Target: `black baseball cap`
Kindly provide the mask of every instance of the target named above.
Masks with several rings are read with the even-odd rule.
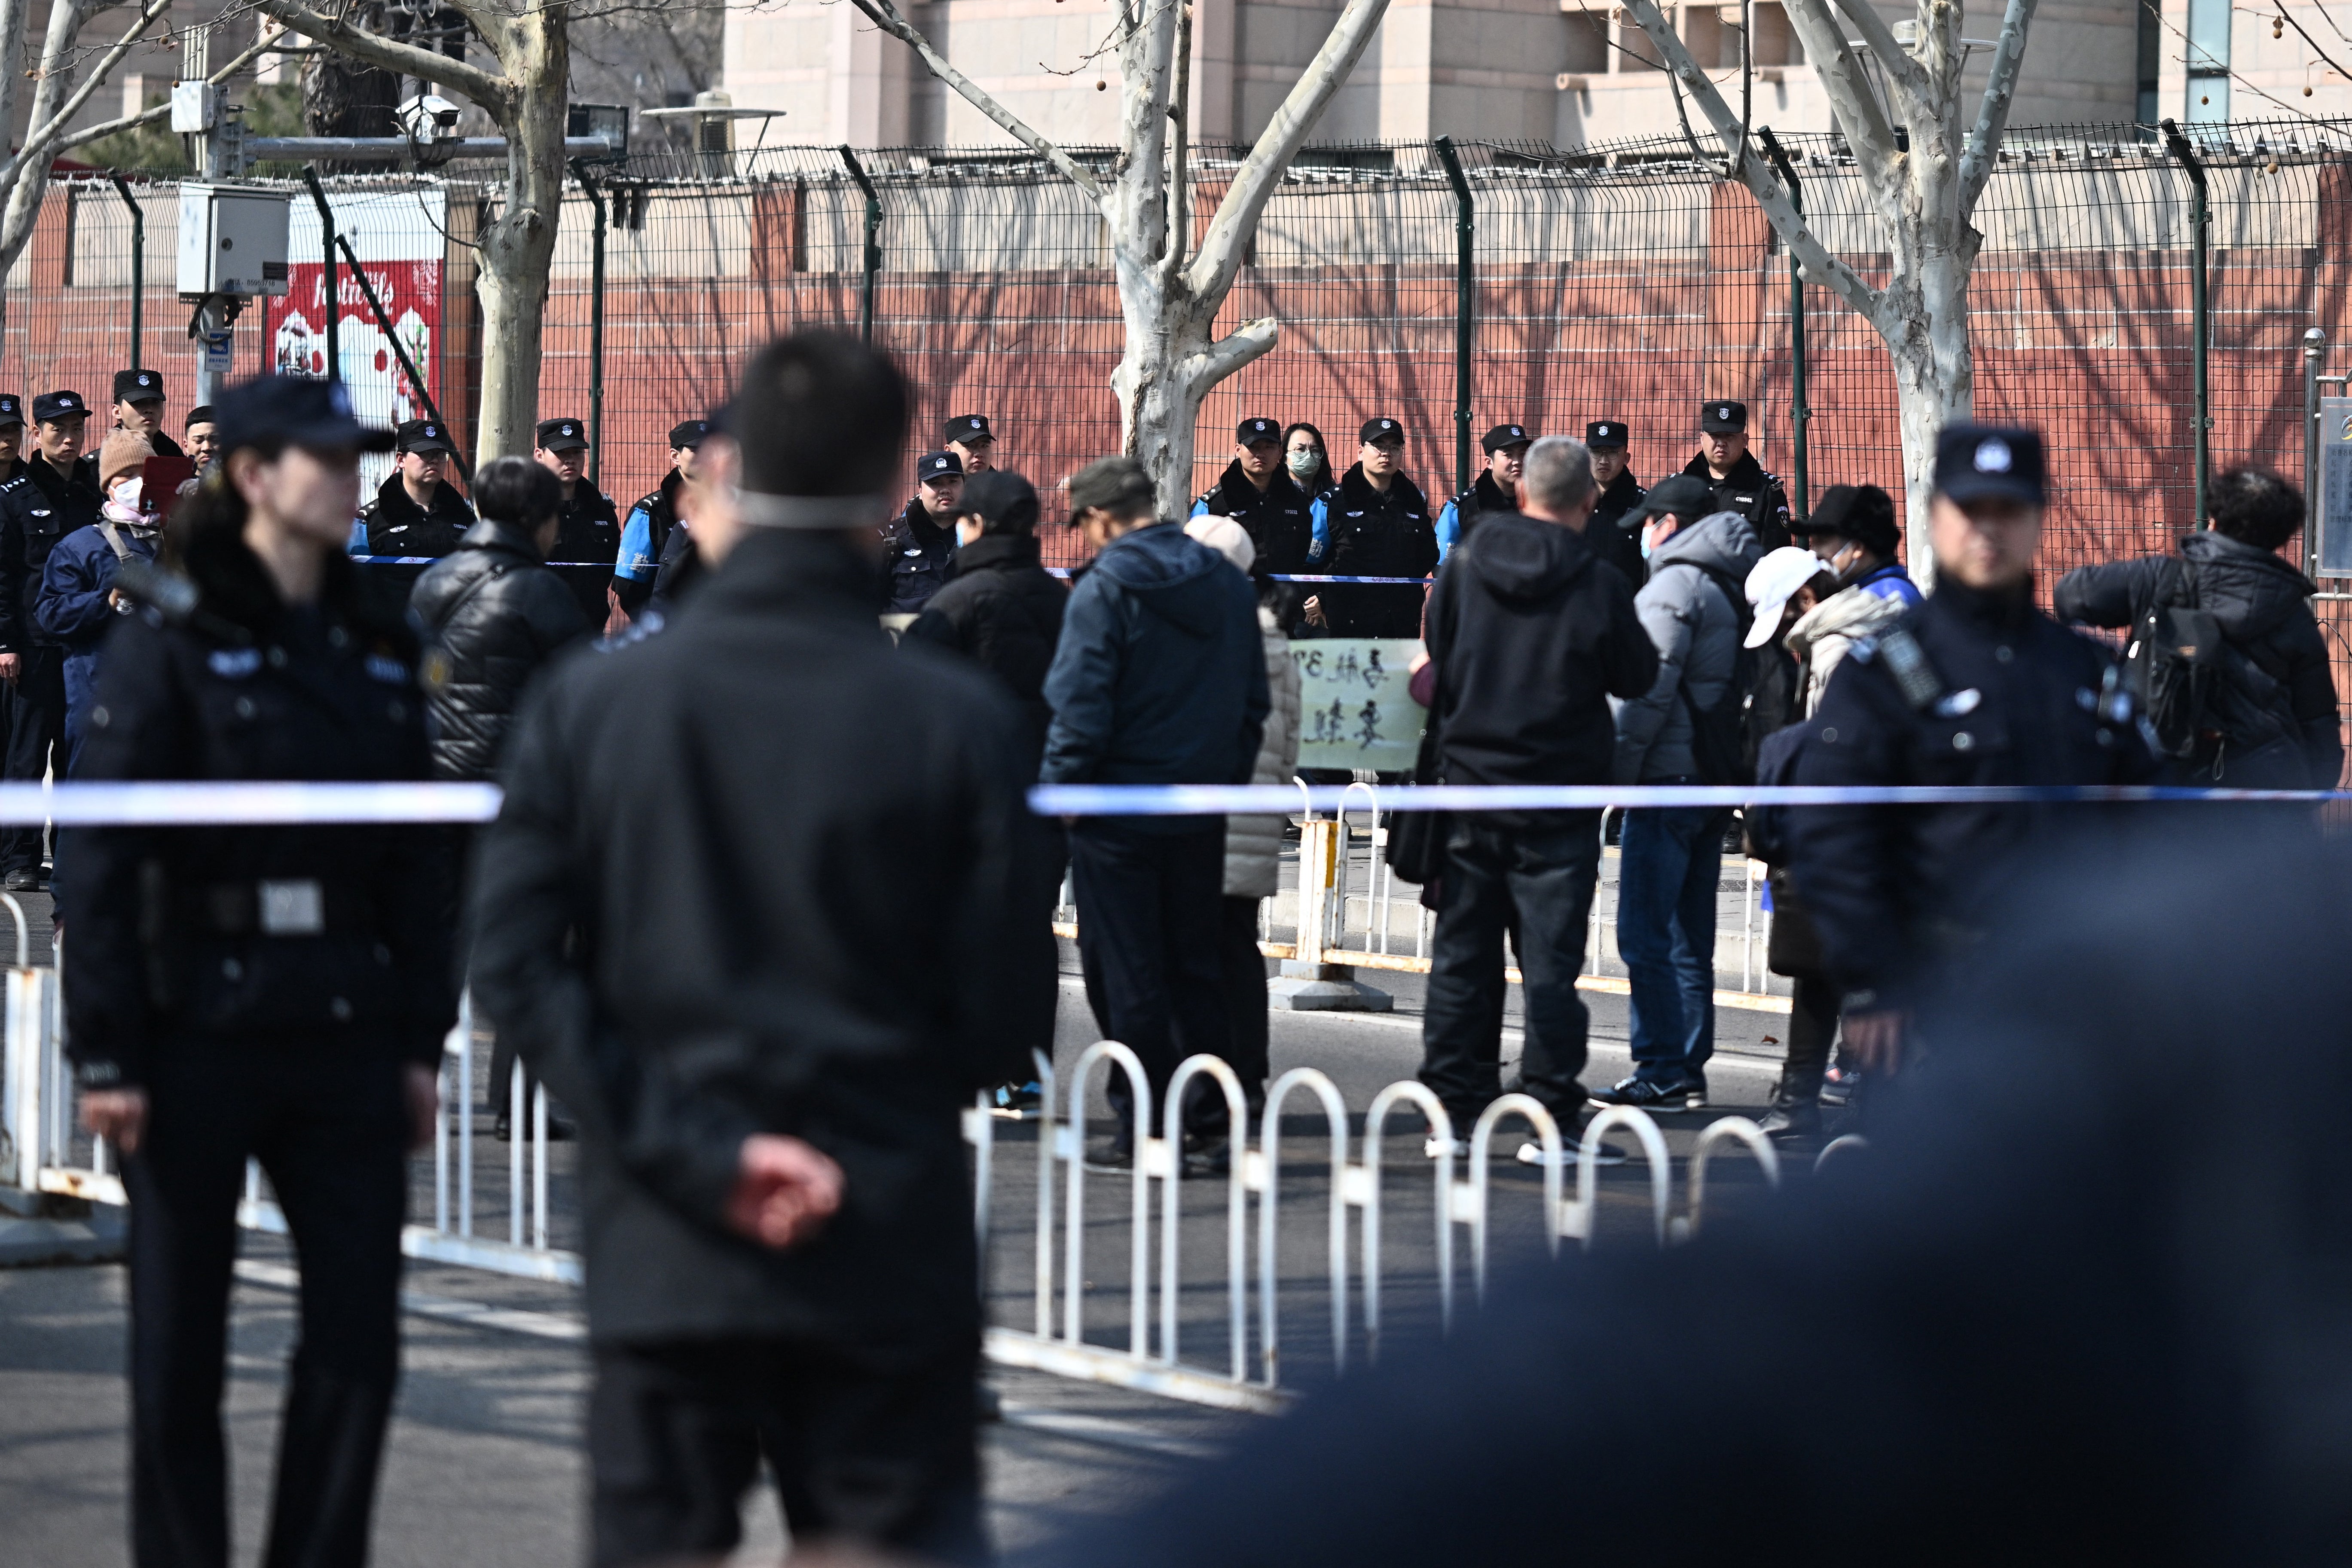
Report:
[[[253,378],[231,387],[216,405],[217,444],[224,454],[275,438],[313,449],[355,448],[367,452],[389,452],[395,443],[394,431],[362,425],[353,415],[346,389],[341,382],[271,374]]]
[[[978,515],[1002,531],[1024,533],[1034,531],[1040,517],[1041,504],[1033,483],[1019,474],[1002,470],[989,470],[971,477],[965,487],[959,510],[965,515]]]
[[[1700,427],[1703,433],[1711,434],[1741,432],[1746,430],[1748,419],[1748,405],[1743,402],[1727,399],[1711,401],[1702,405],[1700,411]]]
[[[113,402],[133,402],[162,401],[166,395],[162,376],[158,372],[147,369],[120,370],[113,377]]]
[[[0,394],[0,428],[12,425],[21,426],[25,422],[25,414],[21,397],[15,394]]]
[[[536,427],[536,445],[542,450],[586,449],[588,443],[582,422],[572,418],[556,418],[540,422]]]
[[[668,443],[671,449],[698,447],[712,431],[711,421],[698,418],[686,420],[675,425],[668,433]]]
[[[1395,419],[1384,417],[1376,417],[1364,422],[1360,430],[1360,444],[1392,441],[1402,445],[1405,440],[1404,430]]]
[[[1533,438],[1519,424],[1498,425],[1486,432],[1481,443],[1484,452],[1491,454],[1514,447],[1529,445]]]
[[[1687,524],[1714,510],[1714,489],[1705,481],[1692,475],[1675,475],[1664,479],[1649,489],[1642,501],[1633,510],[1629,521],[1672,513]]]
[[[1264,418],[1251,418],[1241,421],[1236,429],[1236,440],[1244,447],[1265,442],[1281,443],[1281,427],[1276,422]]]
[[[961,458],[952,452],[940,451],[927,454],[918,462],[916,473],[919,482],[929,482],[948,477],[961,477],[964,471]]]
[[[87,405],[79,394],[71,391],[56,391],[37,395],[33,403],[34,416],[37,422],[51,422],[72,416],[86,416],[89,411]]]
[[[184,423],[184,429],[193,427],[197,425],[215,422],[215,413],[212,404],[196,405],[187,412]]]
[[[982,415],[974,414],[952,417],[947,421],[944,429],[943,443],[957,443],[968,446],[994,440],[987,417]]]
[[[2041,433],[2029,427],[1959,423],[1947,426],[1938,436],[1934,472],[1936,490],[1958,503],[1996,498],[2040,507],[2046,503],[2046,468],[2044,449]]]
[[[1629,426],[1623,421],[1616,418],[1588,422],[1585,443],[1589,449],[1622,449],[1628,446],[1630,437]]]
[[[419,419],[404,422],[396,426],[396,450],[402,453],[454,452],[454,447],[443,426],[436,421]]]

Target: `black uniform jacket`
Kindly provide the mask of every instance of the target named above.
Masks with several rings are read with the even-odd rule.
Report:
[[[90,489],[99,489],[99,466],[100,454],[98,448],[103,438],[102,435],[74,464],[76,474]],[[185,457],[184,449],[172,437],[160,429],[146,437],[154,456]]]
[[[2250,787],[2335,788],[2343,766],[2343,752],[2338,705],[2328,647],[2310,605],[2316,585],[2280,556],[2210,530],[2185,536],[2179,542],[2180,556],[2193,575],[2195,605],[2215,616],[2228,639],[2276,686],[2268,704],[2278,727],[2299,743],[2306,776],[2256,780],[2231,768],[2226,746],[2220,749],[2220,783]],[[2067,574],[2056,587],[2053,605],[2060,619],[2111,627],[2129,626],[2150,606],[2165,576],[2168,557],[2147,556],[2126,561],[2084,566]],[[2191,761],[2200,763],[2207,777],[2187,781],[2211,784],[2216,758],[2209,749]]]
[[[1195,500],[1192,514],[1228,517],[1243,525],[1255,551],[1254,571],[1260,574],[1286,574],[1306,572],[1313,533],[1312,498],[1284,472],[1277,471],[1266,489],[1260,492],[1235,461],[1230,463],[1214,487]]]
[[[1630,523],[1626,515],[1646,497],[1646,489],[1635,481],[1629,468],[1603,489],[1586,531],[1585,539],[1601,559],[1614,564],[1637,592],[1647,580],[1647,562],[1642,553],[1639,524]]]
[[[476,513],[456,489],[445,481],[437,482],[429,506],[419,506],[408,493],[399,473],[394,473],[380,487],[375,500],[364,506],[359,515],[366,530],[368,553],[375,556],[436,557],[448,555],[476,521]]]
[[[64,536],[98,521],[102,500],[94,485],[82,480],[79,464],[61,473],[37,454],[25,462],[24,472],[0,486],[0,652],[22,653],[35,646],[54,646],[54,640],[37,633],[33,609],[49,552]]]
[[[1748,452],[1718,482],[1702,454],[1694,457],[1682,473],[1706,480],[1715,490],[1712,510],[1735,510],[1748,520],[1763,553],[1790,543],[1790,510],[1783,482],[1763,469],[1752,452]]]
[[[949,582],[932,595],[907,632],[906,637],[953,650],[977,661],[1001,679],[1029,719],[1032,770],[1042,756],[1051,712],[1043,697],[1044,680],[1054,658],[1070,594],[1066,585],[1041,567],[1041,542],[1034,535],[986,534],[958,550],[949,566]]]
[[[62,832],[60,914],[73,932],[63,956],[71,1056],[85,1084],[138,1081],[149,1058],[187,1037],[295,1042],[320,1050],[381,1049],[435,1066],[455,1014],[444,834],[433,826],[68,827]],[[396,602],[386,602],[343,555],[330,556],[320,603],[289,609],[243,542],[231,534],[198,542],[186,566],[202,596],[194,616],[170,623],[151,609],[121,619],[108,639],[77,776],[87,781],[398,781],[427,776],[427,746],[415,641]]]
[[[1364,479],[1360,463],[1352,465],[1326,500],[1328,543],[1318,571],[1336,575],[1411,578],[1429,576],[1439,563],[1433,522],[1425,496],[1407,477],[1398,473],[1383,493]],[[1331,632],[1337,636],[1408,638],[1420,635],[1424,588],[1405,585],[1332,584],[1320,590]]]
[[[411,592],[410,607],[429,639],[423,669],[432,727],[434,775],[443,779],[480,780],[492,778],[503,742],[527,683],[554,652],[590,630],[572,591],[543,561],[520,524],[487,520],[477,523],[452,554],[427,569]]]
[[[882,604],[886,614],[911,614],[920,611],[947,579],[950,561],[958,548],[954,528],[933,519],[919,496],[911,500],[899,516],[881,528],[884,559],[881,570]]]
[[[562,656],[526,703],[505,770],[505,806],[478,852],[474,994],[582,1124],[590,1332],[605,1341],[787,1333],[873,1345],[923,1343],[977,1333],[975,1256],[959,1114],[977,1088],[1029,1073],[1024,1029],[1055,970],[1046,925],[1003,919],[1037,876],[1016,708],[982,670],[919,644],[896,648],[875,619],[868,560],[836,537],[764,530],[744,539],[662,626]],[[805,1138],[844,1166],[844,1206],[813,1242],[776,1254],[722,1228],[742,1139],[759,1131]]]
[[[572,498],[560,503],[558,537],[549,560],[559,563],[613,565],[617,558],[620,537],[620,521],[614,502],[583,478],[575,483]],[[596,597],[601,602],[604,584],[596,584]]]
[[[1841,663],[1808,727],[1793,782],[1801,785],[2098,785],[2149,783],[2156,769],[2140,721],[2105,648],[2042,616],[2025,592],[1990,595],[1947,581],[1898,625],[1916,639],[1941,693],[1923,707],[1907,700],[1881,648],[1885,635],[1858,642]],[[1908,1004],[1935,960],[1963,954],[1989,924],[2014,915],[2006,897],[2029,865],[2105,820],[2098,806],[2059,803],[2039,805],[1811,806],[1788,812],[1792,879],[1814,912],[1831,973],[1857,1010]]]

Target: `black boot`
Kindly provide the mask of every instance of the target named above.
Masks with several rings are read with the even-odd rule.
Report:
[[[1809,1139],[1820,1136],[1822,1128],[1821,1109],[1816,1100],[1791,1092],[1784,1083],[1776,1087],[1771,1105],[1759,1123],[1762,1131],[1776,1141]]]

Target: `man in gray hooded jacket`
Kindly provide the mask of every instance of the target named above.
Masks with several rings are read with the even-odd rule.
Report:
[[[1708,775],[1699,733],[1705,717],[1727,704],[1735,717],[1746,694],[1738,689],[1747,614],[1743,583],[1761,553],[1748,521],[1735,511],[1694,516],[1711,501],[1704,483],[1679,475],[1654,488],[1637,510],[1650,574],[1634,606],[1659,655],[1659,673],[1648,692],[1618,706],[1614,783],[1675,785],[1734,782]],[[1617,938],[1630,980],[1633,1073],[1595,1100],[1652,1110],[1695,1109],[1706,1103],[1705,1065],[1712,1052],[1716,895],[1728,809],[1664,807],[1627,811],[1622,837]]]

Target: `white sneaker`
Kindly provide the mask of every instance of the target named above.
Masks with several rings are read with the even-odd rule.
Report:
[[[1622,1148],[1603,1142],[1596,1145],[1595,1164],[1605,1166],[1622,1165],[1626,1163],[1627,1155]],[[1517,1159],[1523,1163],[1539,1166],[1547,1163],[1542,1144],[1532,1141],[1521,1143],[1517,1152]],[[1565,1168],[1572,1168],[1580,1163],[1580,1144],[1574,1142],[1564,1142],[1559,1158],[1560,1164]]]
[[[1442,1138],[1431,1134],[1424,1142],[1424,1157],[1433,1160],[1450,1154],[1465,1158],[1469,1152],[1469,1143],[1465,1140]]]

